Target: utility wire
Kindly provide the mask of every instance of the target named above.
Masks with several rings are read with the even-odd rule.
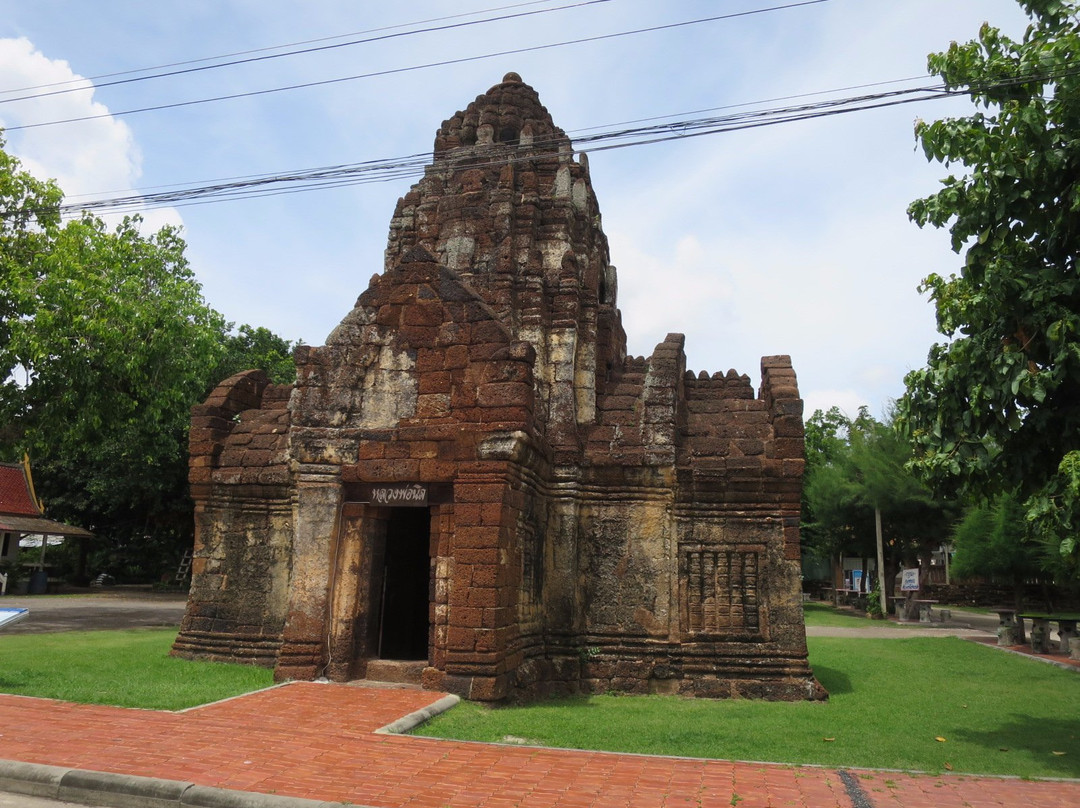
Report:
[[[169,63],[147,67],[113,72],[63,81],[4,90],[0,90],[0,94],[13,93],[64,86],[114,77],[167,69],[206,62],[301,46],[409,27],[416,25],[422,25],[535,5],[553,2],[555,0],[528,0],[530,1],[480,10],[363,30],[328,37],[324,37],[277,45]]]
[[[58,120],[12,126],[6,127],[7,131],[14,131],[150,112],[187,107],[221,101],[253,97],[288,91],[315,87],[465,63],[589,43],[743,17],[822,3],[829,0],[803,0],[799,2],[642,28],[496,52],[384,70],[349,76],[193,100]]]
[[[324,51],[422,34],[449,30],[537,15],[609,2],[613,0],[581,0],[583,1],[557,7],[521,12],[483,19],[380,35],[333,44],[316,46],[274,54],[246,58],[195,67],[189,67],[148,75],[106,81],[89,86],[83,85],[10,98],[0,99],[0,104],[36,99],[144,81],[213,70],[226,67]]]
[[[936,84],[797,105],[738,112],[725,115],[682,119],[639,127],[627,127],[586,135],[575,140],[578,145],[588,145],[583,151],[597,152],[729,132],[952,97],[1035,82],[1051,81],[1080,74],[1079,66],[1049,74],[1021,76],[964,88]],[[132,212],[138,210],[171,206],[178,207],[237,199],[245,199],[417,177],[431,162],[430,154],[423,154],[272,175],[256,175],[241,180],[180,189],[145,195],[130,195],[61,206],[61,213],[69,215],[82,211]],[[470,166],[480,168],[532,161],[542,152],[562,142],[558,137],[510,153],[498,154],[486,161],[470,162]],[[463,152],[449,158],[475,159],[474,155]]]
[[[705,108],[672,114],[652,116],[624,121],[615,124],[611,124],[580,128],[574,132],[586,132],[611,126],[657,121],[719,111],[727,109],[734,109],[784,101],[828,95],[855,90],[926,80],[928,75],[920,75],[911,77],[854,85],[823,91],[818,91],[775,97],[758,101],[748,102]],[[577,136],[573,139],[579,140]]]
[[[650,122],[680,120],[692,116],[732,109],[737,109],[805,98],[824,96],[844,92],[924,80],[929,76],[923,75],[898,79],[853,85],[827,90],[775,97],[749,102],[743,102],[661,115],[650,116],[611,123],[577,128],[566,133],[573,142],[581,142],[587,132]],[[262,172],[252,174],[189,182],[164,184],[142,187],[141,192],[167,188],[203,188],[241,181],[279,179],[287,175],[280,172]],[[340,165],[292,170],[288,175],[305,174],[340,169],[360,164],[344,164]],[[68,200],[86,197],[97,197],[111,193],[126,193],[126,191],[106,191],[65,195]],[[426,152],[403,158],[430,160]]]

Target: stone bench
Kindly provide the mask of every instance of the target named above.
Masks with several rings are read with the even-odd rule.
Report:
[[[1070,640],[1078,637],[1077,626],[1080,621],[1080,613],[1069,613],[1057,614],[1041,612],[1026,612],[1019,615],[1021,619],[1031,619],[1032,627],[1029,637],[1032,652],[1042,654],[1050,653],[1050,646],[1051,624],[1056,623],[1058,627],[1059,642],[1058,650],[1067,654],[1071,654]]]
[[[927,599],[920,599],[916,598],[913,602],[917,605],[920,623],[928,623],[933,622],[934,618],[933,609],[933,605],[939,603],[939,600]]]

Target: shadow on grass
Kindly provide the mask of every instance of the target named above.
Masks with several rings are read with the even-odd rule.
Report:
[[[524,710],[539,712],[546,710],[557,710],[569,707],[576,709],[590,709],[598,706],[595,700],[595,696],[584,694],[570,694],[554,693],[541,696],[533,701],[485,703],[476,703],[482,706],[485,712],[497,713],[503,711],[510,713],[519,713]],[[626,694],[609,692],[608,696],[621,696]]]
[[[1038,718],[1013,713],[1009,715],[1003,715],[1003,722],[993,730],[977,731],[960,728],[955,731],[957,739],[982,746],[992,753],[1007,753],[1032,758],[1062,777],[1080,778],[1080,727],[1075,720]]]
[[[813,674],[825,689],[832,695],[851,693],[853,689],[850,677],[845,673],[836,669],[821,665],[812,665]]]

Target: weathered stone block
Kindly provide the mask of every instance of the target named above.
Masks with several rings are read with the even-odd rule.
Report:
[[[420,375],[418,382],[418,392],[420,395],[436,393],[447,394],[451,393],[451,375],[449,371],[433,371]]]
[[[447,635],[447,648],[456,651],[471,651],[477,648],[477,643],[478,629],[452,624],[448,626]]]
[[[474,586],[469,592],[467,601],[470,607],[489,608],[499,605],[499,596],[498,591],[493,587],[480,587]]]
[[[455,486],[455,500],[464,503],[501,503],[504,496],[504,486],[497,483],[460,483]]]
[[[445,362],[446,358],[446,352],[438,348],[419,348],[417,351],[415,368],[417,372],[423,374],[442,371],[447,367]]]
[[[419,476],[419,461],[412,459],[399,459],[395,460],[371,460],[364,463],[361,471],[368,479],[373,480],[392,482],[407,482],[417,480]]]
[[[481,385],[477,391],[477,404],[482,407],[503,407],[526,406],[532,403],[533,391],[532,386],[521,382],[497,382]]]

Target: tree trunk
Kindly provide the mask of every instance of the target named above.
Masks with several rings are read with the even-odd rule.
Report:
[[[876,539],[877,561],[877,575],[881,612],[884,615],[888,615],[887,600],[887,591],[885,573],[883,543],[881,517],[881,513],[879,508],[875,508],[875,523]]]

